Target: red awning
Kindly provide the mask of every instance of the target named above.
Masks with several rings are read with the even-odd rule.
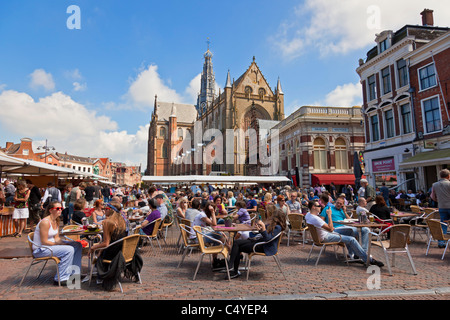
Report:
[[[354,185],[355,183],[355,176],[352,174],[311,174],[311,181],[312,185],[318,184],[321,185],[321,184],[328,185],[332,182],[336,185],[342,185],[347,184]]]

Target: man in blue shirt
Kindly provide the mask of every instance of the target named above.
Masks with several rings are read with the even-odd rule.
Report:
[[[343,198],[338,198],[336,201],[334,206],[328,206],[323,209],[320,216],[328,224],[328,216],[326,211],[329,207],[331,210],[331,218],[333,222],[334,228],[334,232],[341,234],[341,235],[352,236],[358,239],[359,235],[358,228],[346,225],[339,224],[335,221],[340,221],[351,218],[346,214],[346,211]],[[365,252],[369,251],[368,250],[369,242],[369,228],[363,227],[361,230],[361,245]],[[350,254],[354,254],[354,252],[351,252],[350,248],[348,248]]]
[[[248,191],[247,198],[248,200],[246,204],[248,214],[257,212],[257,201],[253,199],[253,193],[249,192]]]

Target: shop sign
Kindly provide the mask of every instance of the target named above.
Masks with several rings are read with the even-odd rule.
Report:
[[[395,164],[394,157],[390,157],[388,158],[373,160],[372,163],[372,170],[374,173],[379,172],[384,172],[395,171]]]

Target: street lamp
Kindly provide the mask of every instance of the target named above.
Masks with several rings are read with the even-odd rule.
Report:
[[[47,163],[47,160],[46,155],[47,157],[47,152],[51,150],[51,151],[55,151],[56,150],[55,147],[51,146],[48,146],[48,142],[46,138],[46,141],[45,146],[40,146],[36,149],[38,150],[42,150],[41,149],[45,150],[45,156],[44,154],[45,163]]]

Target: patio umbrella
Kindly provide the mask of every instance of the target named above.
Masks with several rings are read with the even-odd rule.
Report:
[[[363,174],[360,163],[358,152],[355,152],[354,155],[354,167],[355,183],[355,187],[357,191],[360,187],[360,181]]]

